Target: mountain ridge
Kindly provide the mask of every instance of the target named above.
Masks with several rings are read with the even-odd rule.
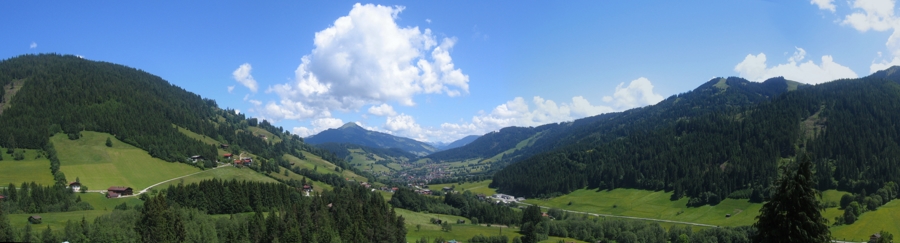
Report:
[[[310,136],[305,139],[306,142],[312,144],[339,143],[354,144],[369,147],[387,149],[398,148],[418,156],[423,156],[439,150],[429,144],[412,139],[375,131],[366,130],[353,122],[348,122],[338,128],[331,128],[314,135]]]

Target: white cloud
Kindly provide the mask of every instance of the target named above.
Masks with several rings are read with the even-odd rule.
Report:
[[[857,12],[847,15],[841,23],[845,25],[850,25],[859,31],[864,32],[869,30],[882,31],[888,30],[895,27],[897,23],[894,17],[894,0],[857,0],[852,3],[852,8],[857,9]]]
[[[873,73],[877,71],[885,69],[894,65],[900,65],[900,18],[896,16],[895,0],[854,0],[851,5],[855,12],[846,16],[840,24],[849,25],[861,32],[866,32],[870,30],[877,31],[885,31],[894,30],[886,42],[886,46],[892,55],[892,58],[873,61],[870,67],[870,72]],[[879,59],[881,55],[879,52]]]
[[[836,10],[836,6],[833,4],[833,0],[811,0],[810,3],[816,5],[817,5],[820,10],[830,10],[833,14]]]
[[[258,85],[256,81],[251,74],[252,67],[249,63],[245,63],[241,65],[232,73],[235,80],[255,93],[258,89]]]
[[[431,23],[433,21],[431,19],[427,19],[425,20],[427,23]]]
[[[261,101],[257,100],[251,100],[253,99],[249,100],[249,102],[257,106],[261,105],[262,103]]]
[[[607,102],[612,102],[617,107],[624,108],[628,108],[651,104],[655,104],[664,99],[662,96],[653,92],[653,85],[649,80],[643,77],[638,78],[638,79],[631,81],[627,87],[623,87],[624,82],[618,85],[613,96],[604,96],[603,100]]]
[[[230,85],[232,86],[227,86],[228,93],[232,93],[235,87],[234,85]]]
[[[490,113],[482,113],[472,117],[471,122],[443,123],[438,129],[422,128],[420,133],[434,141],[440,141],[449,142],[467,135],[476,134],[482,134],[505,127],[514,126],[537,126],[552,123],[563,122],[604,113],[620,111],[636,107],[655,104],[664,98],[660,95],[653,92],[653,86],[648,79],[642,77],[631,81],[626,87],[623,82],[616,89],[613,95],[604,97],[604,101],[610,105],[592,105],[586,98],[579,96],[572,97],[571,102],[558,102],[537,96],[533,97],[530,103],[520,96],[495,107]],[[408,130],[415,130],[416,126],[403,124],[410,124],[409,119],[394,118],[392,128],[412,128]],[[417,133],[413,136],[422,136]]]
[[[30,49],[35,49],[37,47],[37,43],[36,42],[32,42],[29,46]]]
[[[798,50],[788,59],[788,63],[768,67],[766,55],[763,53],[756,55],[748,54],[742,62],[737,64],[734,69],[740,76],[752,81],[763,81],[769,78],[781,76],[787,79],[810,84],[816,84],[843,78],[855,78],[859,76],[849,68],[835,62],[831,56],[827,55],[822,56],[820,65],[815,64],[813,61],[801,62],[805,57],[806,51],[801,48],[795,48]]]
[[[378,106],[372,106],[368,109],[368,113],[378,116],[394,116],[397,114],[396,111],[394,111],[393,107],[387,104],[382,104]]]
[[[302,137],[307,137],[328,129],[341,127],[344,123],[341,119],[335,118],[319,118],[311,121],[312,128],[302,127],[295,127],[292,129],[293,133],[298,135]]]
[[[355,4],[349,14],[334,21],[333,25],[315,34],[314,43],[315,47],[311,53],[301,58],[301,63],[295,72],[296,78],[292,82],[270,87],[267,91],[276,93],[282,101],[301,103],[306,107],[320,113],[335,110],[345,111],[358,109],[365,105],[394,101],[404,105],[414,105],[413,96],[420,94],[446,94],[452,97],[469,92],[469,77],[453,64],[450,52],[456,43],[456,38],[443,38],[439,43],[429,28],[421,30],[417,27],[400,27],[395,21],[404,8],[365,4]]]

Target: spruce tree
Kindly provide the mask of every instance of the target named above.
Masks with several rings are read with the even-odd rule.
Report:
[[[830,242],[831,234],[826,223],[826,219],[822,217],[817,201],[820,194],[815,188],[815,182],[812,169],[813,165],[808,155],[803,155],[796,166],[781,166],[782,176],[776,184],[775,192],[770,201],[763,205],[754,227],[758,230],[758,234],[753,237],[753,242]]]
[[[6,214],[3,210],[2,205],[0,205],[0,242],[10,242],[15,241],[14,237],[14,233],[12,227]]]

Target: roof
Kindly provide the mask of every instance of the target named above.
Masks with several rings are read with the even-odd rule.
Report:
[[[112,186],[107,189],[109,191],[122,191],[129,190],[132,188],[128,187]]]
[[[69,183],[70,187],[72,185],[77,185],[75,184],[80,185],[80,182],[76,182],[78,181]]]
[[[231,153],[227,153],[222,156],[226,157],[230,157],[233,155]]]
[[[39,219],[41,219],[41,216],[37,215],[33,215],[31,216],[30,217],[30,218]]]

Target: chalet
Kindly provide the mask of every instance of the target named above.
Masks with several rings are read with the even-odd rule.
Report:
[[[449,187],[443,187],[442,190],[444,192],[452,192],[453,188]]]
[[[878,240],[882,237],[880,233],[876,233],[872,235],[871,234],[869,242],[878,242]]]
[[[233,157],[233,154],[229,153],[227,153],[223,155],[224,158],[228,158],[229,159]]]
[[[124,187],[112,186],[107,189],[107,197],[110,197],[110,192],[119,195],[116,197],[120,196],[124,196],[133,195],[133,189],[129,187]]]
[[[220,148],[225,149],[226,149],[230,146],[227,144],[220,144]]]
[[[28,218],[28,221],[33,224],[40,224],[42,221],[42,217],[38,215],[33,215]]]
[[[121,196],[121,195],[115,192],[109,191],[108,191],[106,195],[107,198],[117,198]]]
[[[198,155],[193,155],[195,156],[191,156],[190,159],[193,163],[197,163],[195,162],[202,160],[203,158],[202,156]]]
[[[371,186],[372,185],[366,182],[361,182],[360,185],[366,188],[370,188]]]
[[[313,186],[311,185],[303,185],[303,191],[308,192],[314,191],[313,190]]]
[[[391,190],[391,192],[395,192],[398,191],[399,188],[397,187],[392,187]]]
[[[264,140],[268,140],[267,139],[266,135],[262,134],[259,134],[258,137]]]
[[[0,196],[0,201],[4,200],[6,197],[7,196],[1,195]]]
[[[74,192],[79,192],[81,189],[81,183],[76,181],[77,182],[71,182],[68,187]]]

